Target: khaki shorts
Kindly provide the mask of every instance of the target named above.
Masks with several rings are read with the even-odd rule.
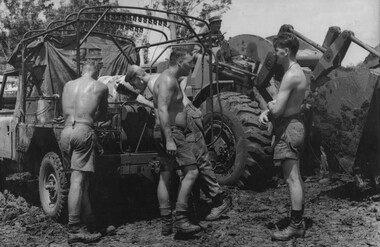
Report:
[[[71,125],[65,126],[61,134],[61,141],[60,139],[61,147],[63,152],[66,157],[71,157],[71,169],[80,171],[89,172],[95,172],[95,154],[96,140],[96,136],[92,127],[86,124],[77,123],[73,126]]]
[[[172,135],[174,141],[177,147],[177,151],[175,156],[168,155],[166,151],[166,143],[161,132],[160,126],[155,126],[155,138],[157,146],[159,156],[160,166],[160,171],[170,171],[191,165],[196,165],[197,161],[192,151],[192,145],[187,142],[185,137],[189,130],[181,128],[174,126],[171,127]]]
[[[299,160],[300,154],[304,148],[305,128],[303,123],[300,118],[297,114],[288,117],[277,119],[275,123],[275,131],[274,154],[274,162],[276,166],[281,165],[282,160],[288,159]]]

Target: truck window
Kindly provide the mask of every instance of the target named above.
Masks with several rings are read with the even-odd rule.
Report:
[[[12,76],[4,75],[2,80],[1,83],[1,87],[0,87],[2,95],[0,95],[0,109],[11,109],[11,110],[15,109],[17,94],[18,88],[17,84],[18,80],[18,76]]]

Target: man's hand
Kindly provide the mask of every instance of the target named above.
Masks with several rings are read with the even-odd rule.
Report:
[[[167,140],[166,143],[166,150],[169,155],[173,155],[173,157],[176,153],[177,149],[176,145],[173,140]]]
[[[270,101],[268,104],[268,109],[272,111],[273,111],[274,108],[276,103],[276,100],[272,100],[274,101]]]
[[[269,110],[266,110],[262,112],[259,117],[261,123],[266,124],[269,122],[268,114]]]

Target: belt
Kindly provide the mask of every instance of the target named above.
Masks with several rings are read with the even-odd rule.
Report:
[[[87,126],[91,128],[93,128],[93,124],[83,120],[73,120],[75,121],[70,121],[65,123],[65,127],[70,126],[73,128],[76,126],[74,125],[83,125]]]

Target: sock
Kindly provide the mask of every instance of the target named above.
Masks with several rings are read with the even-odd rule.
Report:
[[[69,223],[68,221],[69,226],[75,226],[80,225],[80,215],[69,215],[69,220],[68,218]]]
[[[188,208],[188,205],[184,203],[178,203],[177,201],[176,206],[176,212],[187,212]]]
[[[297,224],[298,223],[302,221],[302,210],[291,210],[291,218],[293,222]]]

